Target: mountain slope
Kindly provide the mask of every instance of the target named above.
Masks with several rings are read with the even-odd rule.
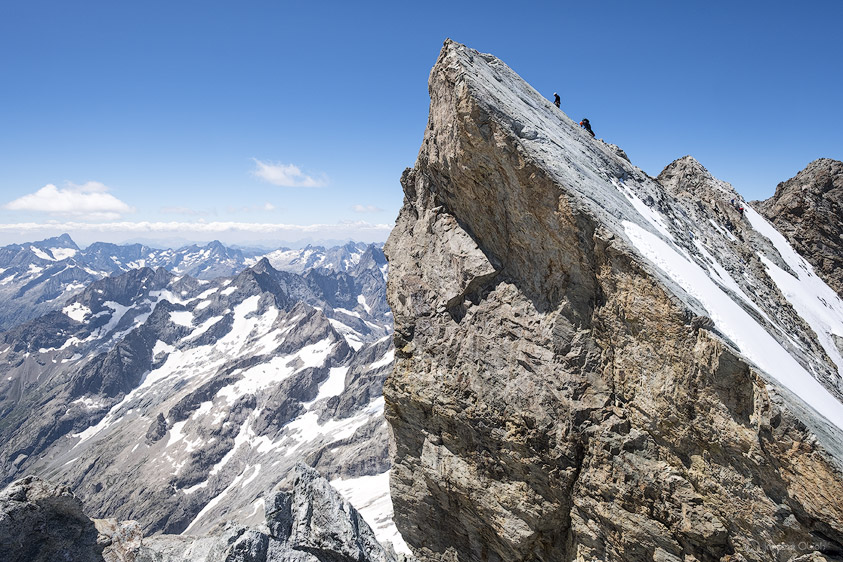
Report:
[[[840,353],[830,342],[843,331],[843,305],[769,224],[750,208],[743,218],[730,202],[737,194],[688,157],[674,163],[655,181],[629,163],[621,150],[591,137],[496,58],[447,41],[430,76],[430,119],[416,165],[402,175],[405,203],[385,248],[390,265],[387,295],[395,316],[396,364],[384,388],[387,416],[395,442],[391,482],[397,526],[420,560],[700,560],[794,560],[815,550],[817,560],[843,557],[843,509],[837,499],[843,491],[843,406],[840,402]],[[826,300],[824,315],[816,307],[817,297]]]

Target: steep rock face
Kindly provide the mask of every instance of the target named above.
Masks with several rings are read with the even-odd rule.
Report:
[[[774,224],[800,254],[805,256],[825,282],[843,296],[843,217],[843,162],[830,159],[819,159],[812,162],[794,177],[778,185],[772,197],[756,205],[759,211]]]
[[[417,164],[402,176],[405,203],[385,249],[390,262],[387,297],[395,315],[396,366],[385,384],[386,412],[395,444],[391,482],[397,526],[422,561],[575,560],[673,561],[839,559],[843,556],[843,484],[838,367],[805,320],[791,311],[793,322],[784,325],[774,314],[788,302],[765,271],[737,282],[722,264],[741,260],[731,248],[717,261],[710,253],[724,239],[737,238],[718,221],[702,232],[690,208],[623,158],[616,148],[593,139],[497,59],[447,41],[430,76],[431,112]],[[759,258],[767,268],[788,269],[787,260],[768,238],[757,233],[760,223],[741,227],[759,241]],[[704,202],[700,216],[729,201],[728,190]],[[697,290],[683,274],[698,271],[712,291]],[[800,377],[796,383],[762,350],[766,349]],[[731,317],[748,323],[736,330]]]

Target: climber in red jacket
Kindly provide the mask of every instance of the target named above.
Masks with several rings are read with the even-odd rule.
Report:
[[[590,133],[592,137],[595,137],[595,133],[593,131],[587,118],[584,118],[579,124],[581,127],[585,129]]]

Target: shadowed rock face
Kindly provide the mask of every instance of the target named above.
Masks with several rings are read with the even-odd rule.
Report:
[[[31,476],[17,481],[0,493],[0,560],[7,562],[186,562],[395,562],[396,556],[378,543],[371,529],[356,510],[314,470],[298,464],[291,474],[291,489],[268,494],[265,504],[265,524],[252,528],[230,523],[217,533],[201,536],[165,535],[142,537],[139,526],[134,521],[91,520],[83,513],[81,502],[65,488]]]
[[[794,177],[778,185],[772,197],[757,204],[758,210],[777,227],[795,249],[808,260],[825,282],[843,296],[843,162],[830,159],[819,159],[812,162]]]
[[[716,328],[703,306],[632,248],[624,226],[631,221],[650,229],[632,199],[672,219],[661,226],[695,261],[702,260],[690,234],[670,222],[693,228],[691,215],[666,190],[617,154],[616,149],[591,138],[497,59],[448,41],[430,75],[430,118],[417,164],[403,174],[404,204],[385,250],[390,263],[387,297],[395,317],[396,366],[385,384],[386,414],[394,441],[392,491],[397,526],[419,559],[426,561],[600,560],[637,561],[840,560],[843,555],[843,481],[840,468],[840,430],[751,363]],[[793,323],[810,345],[798,361],[837,373],[803,326]],[[781,299],[767,278],[758,294]],[[775,305],[752,303],[772,318]]]
[[[0,493],[0,559],[5,561],[48,562],[63,560],[86,562],[102,561],[103,544],[97,542],[98,534],[94,524],[83,512],[81,502],[64,486],[58,486],[34,477],[27,477],[12,484]]]

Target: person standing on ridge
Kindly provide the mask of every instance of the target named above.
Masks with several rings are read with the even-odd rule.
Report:
[[[560,108],[561,100],[559,95],[557,94],[559,93],[554,92],[554,105],[558,108]]]
[[[579,124],[581,127],[585,129],[590,133],[592,137],[595,137],[595,133],[593,131],[587,118],[584,118]]]

